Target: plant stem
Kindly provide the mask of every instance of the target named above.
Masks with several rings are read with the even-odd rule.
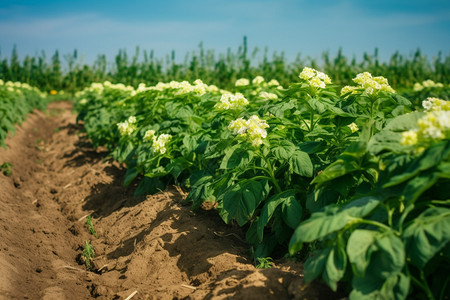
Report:
[[[435,298],[430,289],[427,281],[423,270],[421,268],[420,271],[420,276],[423,283],[422,287],[423,287],[426,294],[429,300],[435,300]]]
[[[387,231],[392,231],[397,232],[393,230],[394,229],[382,223],[376,221],[370,220],[368,220],[359,218],[357,219],[359,223],[369,224],[370,225],[377,226],[377,227],[385,229]]]

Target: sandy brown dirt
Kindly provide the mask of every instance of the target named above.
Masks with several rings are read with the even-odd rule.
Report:
[[[96,297],[100,299],[125,299],[133,294],[132,299],[330,299],[336,297],[321,284],[303,285],[302,264],[297,262],[276,261],[273,268],[261,270],[254,267],[249,256],[243,233],[237,228],[225,225],[214,211],[201,211],[194,214],[188,206],[180,205],[185,193],[175,186],[153,196],[133,197],[133,186],[125,188],[121,185],[125,171],[118,163],[104,161],[107,153],[100,149],[94,150],[77,125],[69,102],[50,103],[48,113],[34,112],[18,129],[15,135],[7,140],[7,149],[0,149],[0,164],[7,161],[13,165],[11,177],[0,174],[0,299],[88,299]],[[91,242],[96,254],[91,271],[87,271],[80,258],[86,240]],[[91,215],[98,238],[90,234],[86,226],[86,215]]]

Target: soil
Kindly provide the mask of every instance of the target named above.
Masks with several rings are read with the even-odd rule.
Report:
[[[107,152],[101,148],[93,149],[72,112],[71,102],[52,102],[46,112],[34,111],[6,142],[8,149],[0,149],[0,166],[4,161],[13,164],[11,176],[0,174],[0,299],[122,299],[332,299],[337,297],[326,286],[316,283],[305,285],[303,281],[303,265],[299,262],[276,260],[270,269],[256,269],[250,257],[244,234],[238,227],[226,225],[213,210],[203,210],[193,213],[189,207],[181,203],[186,195],[179,187],[173,186],[155,195],[133,197],[134,186],[122,187],[125,170],[120,164],[106,160]],[[87,271],[82,255],[87,240],[96,250],[91,269]],[[87,215],[92,217],[96,237],[90,233],[86,224]]]

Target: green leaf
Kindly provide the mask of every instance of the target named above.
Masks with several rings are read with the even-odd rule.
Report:
[[[310,282],[315,279],[319,277],[323,272],[325,268],[325,265],[329,256],[330,252],[332,251],[332,247],[325,247],[327,248],[320,249],[313,252],[311,256],[307,259],[304,266],[305,270],[304,279],[306,283]]]
[[[403,236],[405,240],[407,256],[410,258],[412,263],[421,269],[424,268],[428,261],[436,255],[450,240],[450,209],[442,207],[430,207],[413,220],[411,224],[405,229]]]
[[[276,117],[279,118],[283,118],[284,116],[284,112],[287,110],[289,110],[295,107],[295,102],[293,101],[289,101],[291,102],[284,102],[280,104],[274,105],[273,107],[269,108],[268,112],[272,114]]]
[[[293,154],[296,149],[296,147],[293,143],[288,140],[284,140],[278,141],[276,140],[272,140],[271,142],[274,146],[270,148],[275,157],[281,161],[287,161]]]
[[[405,263],[405,252],[404,245],[401,239],[392,232],[388,232],[382,233],[378,232],[374,235],[365,231],[360,231],[357,235],[353,236],[352,243],[357,243],[356,239],[360,237],[365,240],[359,245],[364,249],[356,250],[357,244],[347,248],[350,261],[355,272],[352,283],[354,289],[350,295],[350,299],[404,299],[407,293],[409,286],[409,282],[401,273]]]
[[[187,151],[188,152],[194,152],[197,146],[197,140],[196,138],[189,135],[186,135],[183,139],[183,145]]]
[[[229,215],[226,221],[232,218],[236,219],[237,223],[241,226],[245,225],[249,221],[258,205],[263,201],[267,194],[264,185],[260,181],[250,180],[246,180],[237,183],[229,188],[223,195],[223,208]]]
[[[327,143],[323,141],[306,141],[308,142],[304,142],[298,145],[301,151],[308,153],[306,154],[311,154],[320,152],[326,149],[327,145]]]
[[[275,195],[268,199],[262,209],[257,223],[257,234],[259,241],[263,241],[263,236],[264,228],[268,223],[272,217],[273,214],[279,205],[293,198],[295,202],[294,191],[286,191]]]
[[[136,168],[128,168],[126,172],[124,182],[124,186],[127,186],[139,175],[140,171]]]
[[[402,300],[407,298],[409,291],[410,284],[410,280],[407,276],[401,273],[391,276],[385,280],[378,280],[375,278],[370,277],[370,280],[366,280],[363,278],[354,277],[352,284],[354,289],[351,292],[349,296],[349,300],[383,300],[385,299]]]
[[[139,183],[137,188],[134,193],[134,196],[137,196],[150,194],[154,194],[161,191],[165,189],[164,185],[158,178],[154,178],[144,177]]]
[[[347,250],[349,261],[351,262],[355,276],[364,276],[366,270],[370,262],[370,257],[372,253],[372,248],[369,252],[369,248],[375,243],[376,236],[378,235],[378,232],[371,230],[357,229],[351,234],[347,243]]]
[[[191,163],[183,157],[177,157],[177,158],[167,165],[165,169],[168,173],[172,174],[175,179],[177,179],[182,172],[186,169],[190,167]]]
[[[298,228],[296,227],[300,224],[302,217],[303,209],[299,202],[296,199],[294,195],[291,196],[293,197],[289,197],[285,199],[282,204],[282,216],[284,221],[287,225],[293,229]]]
[[[362,170],[362,166],[360,164],[361,158],[365,155],[366,151],[366,147],[365,143],[359,142],[353,143],[339,156],[337,160],[330,165],[313,180],[312,183],[320,184],[350,173],[357,171]]]
[[[337,291],[337,284],[343,277],[345,273],[347,265],[347,257],[345,251],[345,249],[337,245],[332,248],[328,256],[324,272],[322,277],[324,280],[333,291]]]
[[[354,201],[343,207],[341,209],[336,206],[327,206],[323,212],[317,212],[312,214],[310,218],[300,224],[295,231],[290,241],[289,248],[290,253],[293,254],[301,249],[303,243],[313,241],[324,237],[343,228],[348,224],[367,215],[375,209],[381,201],[377,198],[372,196],[367,196]]]
[[[296,149],[289,159],[289,165],[293,172],[299,175],[307,177],[312,177],[313,173],[313,166],[310,158],[308,154],[305,152]]]
[[[196,178],[186,199],[186,201],[193,201],[193,205],[192,209],[195,210],[199,208],[202,203],[212,196],[213,189],[211,187],[213,176],[204,173],[202,177]],[[192,178],[193,177],[191,174],[191,180],[194,181]],[[192,174],[195,175],[195,173]]]
[[[417,121],[424,115],[423,112],[414,112],[398,116],[388,121],[388,124],[379,132],[374,135],[370,140],[368,144],[368,151],[372,153],[372,154],[376,154],[384,150],[388,150],[396,152],[404,151],[405,148],[406,147],[400,144],[401,132],[411,130],[417,128]]]
[[[220,166],[221,169],[234,169],[240,167],[244,167],[248,165],[253,158],[254,154],[251,150],[247,149],[241,145],[237,145],[237,148],[236,146],[225,151],[225,157],[224,157]]]
[[[309,99],[307,102],[311,108],[320,114],[324,113],[326,109],[326,106],[319,99],[311,98],[313,99]]]
[[[392,177],[387,183],[383,185],[383,188],[386,188],[394,186],[411,179],[421,172],[430,169],[439,165],[443,161],[449,158],[450,154],[450,142],[445,141],[434,144],[421,155],[411,162],[406,170],[400,174]]]

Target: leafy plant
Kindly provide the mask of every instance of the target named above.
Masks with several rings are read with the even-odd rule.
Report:
[[[92,262],[95,256],[95,252],[93,247],[90,241],[85,241],[85,244],[84,249],[82,253],[82,255],[84,258],[84,260],[87,270],[91,270],[92,266]]]
[[[257,259],[256,268],[264,269],[271,268],[273,263],[272,262],[272,258],[268,257],[264,258],[262,257],[258,257]]]
[[[126,164],[125,185],[137,184],[136,194],[155,193],[171,183],[179,184],[189,189],[187,200],[195,211],[205,202],[211,202],[223,220],[243,227],[254,259],[263,267],[270,255],[283,255],[287,249],[295,257],[308,257],[305,264],[305,279],[309,281],[320,278],[336,291],[341,284],[353,299],[376,297],[403,299],[413,294],[422,297],[435,298],[447,291],[447,282],[438,280],[436,274],[446,271],[448,240],[448,196],[445,189],[449,180],[449,131],[446,112],[411,112],[415,108],[409,100],[395,93],[386,78],[363,72],[354,78],[355,86],[346,86],[339,91],[326,74],[311,68],[304,68],[296,82],[285,88],[273,79],[267,82],[260,76],[238,79],[232,93],[200,81],[159,83],[153,87],[142,84],[138,88],[106,82],[93,84],[79,95],[76,106],[86,131],[96,146],[103,145],[111,150],[111,158]],[[429,99],[426,105],[444,111],[449,106],[445,100]]]
[[[86,219],[86,226],[90,233],[96,237],[97,239],[97,234],[96,234],[93,224],[92,216],[87,216]]]
[[[12,174],[12,169],[13,165],[12,164],[8,162],[4,162],[4,163],[0,165],[0,170],[2,170],[4,175],[7,176],[11,176]]]

